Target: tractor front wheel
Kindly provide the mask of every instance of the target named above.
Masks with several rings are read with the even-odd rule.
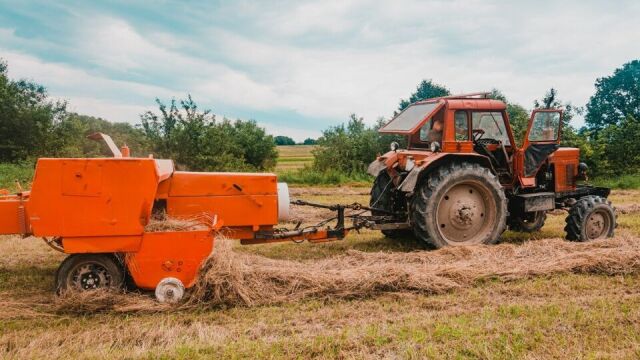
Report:
[[[402,194],[398,194],[393,183],[391,178],[386,171],[382,171],[375,180],[370,193],[370,198],[369,207],[376,209],[385,210],[381,211],[372,210],[372,215],[379,216],[390,215],[385,212],[393,212],[402,213],[406,211],[406,201]],[[384,235],[390,238],[397,238],[411,236],[411,230],[397,229],[399,230],[380,230]]]
[[[489,169],[473,163],[453,163],[439,168],[432,172],[419,186],[413,199],[411,217],[414,231],[417,237],[433,247],[438,248],[449,246],[496,243],[506,227],[507,202],[504,192],[497,178]]]
[[[518,232],[525,232],[530,233],[538,231],[543,227],[546,219],[546,211],[538,211],[536,212],[531,212],[518,216],[514,215],[509,217],[508,222],[510,230]]]
[[[84,291],[98,289],[118,289],[122,287],[124,282],[124,273],[123,268],[114,255],[108,254],[72,254],[65,259],[58,269],[56,276],[56,288],[58,293],[69,291]]]
[[[610,237],[614,236],[614,230],[616,226],[616,220],[615,211],[610,201],[599,196],[591,195],[580,198],[570,209],[566,221],[565,231],[567,232],[566,238],[569,240],[582,242]]]

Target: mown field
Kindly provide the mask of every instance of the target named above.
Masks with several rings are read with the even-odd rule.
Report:
[[[288,146],[278,146],[278,157],[277,164],[275,169],[276,173],[280,173],[297,170],[302,168],[306,165],[311,166],[313,162],[313,156],[312,151],[315,146],[313,145],[292,145]]]
[[[411,292],[385,292],[353,299],[307,299],[279,304],[258,306],[206,307],[150,313],[115,313],[82,314],[56,309],[52,288],[55,269],[64,256],[50,249],[39,239],[0,236],[0,358],[366,358],[490,358],[501,359],[524,358],[640,358],[640,274],[636,272],[603,275],[600,271],[564,272],[506,280],[499,276],[486,278],[471,285],[437,294],[422,294]],[[242,254],[255,254],[274,259],[292,259],[312,262],[339,256],[352,249],[369,253],[408,254],[422,249],[413,239],[390,240],[373,231],[350,234],[344,241],[319,245],[286,243],[277,245],[237,246],[236,251]],[[640,201],[640,191],[616,191],[611,198],[620,207],[618,235],[640,240],[640,222],[637,205]],[[534,234],[505,233],[500,244],[489,248],[504,251],[504,245],[526,250],[544,239],[562,237],[563,215],[552,213],[542,231]],[[367,202],[367,188],[337,188],[293,188],[294,196],[320,202]],[[325,215],[294,208],[294,215],[307,219],[321,218]],[[446,249],[428,253],[435,257],[452,256]],[[487,266],[496,261],[497,257],[486,256]],[[631,257],[640,264],[640,253]],[[466,254],[455,261],[464,263]]]
[[[0,358],[369,358],[532,359],[549,358],[640,359],[640,190],[615,190],[611,197],[618,210],[617,238],[596,243],[592,257],[578,244],[563,242],[564,213],[551,213],[542,231],[531,234],[505,232],[498,245],[458,251],[449,250],[425,251],[419,242],[410,238],[391,240],[374,231],[353,232],[344,240],[326,244],[290,243],[233,247],[234,253],[283,261],[299,261],[313,269],[317,262],[361,257],[360,252],[382,257],[424,257],[426,270],[446,274],[453,284],[440,292],[395,291],[396,285],[353,297],[307,296],[302,299],[254,306],[208,305],[166,310],[85,312],[60,305],[53,293],[54,273],[64,256],[52,250],[40,239],[0,235],[0,333]],[[336,203],[368,202],[368,186],[293,187],[291,197],[329,204]],[[312,162],[311,147],[281,147],[277,173],[299,169]],[[293,207],[291,225],[298,220],[308,223],[329,217],[329,212]],[[514,277],[514,268],[494,268],[504,261],[514,264],[528,262]],[[366,281],[368,274],[360,272],[353,275],[351,282]],[[12,177],[25,176],[21,168],[11,166]],[[476,267],[491,269],[483,276],[473,275]],[[578,249],[583,249],[577,265],[557,266],[575,261]],[[472,256],[474,251],[486,254],[480,261]],[[150,302],[150,294],[142,294],[143,303]],[[626,254],[615,253],[625,243]],[[391,265],[389,276],[398,277]],[[133,303],[141,295],[130,294]],[[437,263],[450,257],[451,263]],[[461,281],[470,274],[473,281]],[[559,254],[559,247],[569,247]]]

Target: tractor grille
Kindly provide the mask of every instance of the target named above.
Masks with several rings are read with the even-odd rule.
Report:
[[[575,164],[567,164],[566,167],[566,185],[569,186],[574,186],[575,182]]]

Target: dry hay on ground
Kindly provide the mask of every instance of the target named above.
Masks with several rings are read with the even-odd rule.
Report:
[[[628,215],[640,213],[640,205],[636,204],[633,204],[629,205],[619,205],[615,206],[616,213],[619,214],[623,214]]]
[[[145,232],[157,232],[180,231],[206,230],[213,224],[213,220],[211,216],[204,214],[201,215],[188,218],[174,218],[163,216],[160,218],[151,218],[149,222],[144,229]]]
[[[451,247],[435,251],[418,251],[407,253],[376,252],[372,253],[349,250],[343,255],[321,260],[307,261],[278,260],[234,251],[230,240],[217,240],[212,256],[202,266],[198,281],[189,298],[184,304],[176,306],[159,304],[147,296],[136,294],[89,293],[62,297],[54,302],[55,313],[124,312],[155,312],[178,308],[269,305],[311,299],[351,299],[371,297],[388,292],[404,292],[436,294],[472,286],[483,280],[492,279],[507,281],[564,273],[590,273],[610,275],[628,274],[640,272],[640,239],[626,233],[615,238],[587,243],[575,243],[560,239],[537,240],[521,244],[482,245],[467,247]]]
[[[613,239],[584,243],[574,243],[561,239],[538,240],[521,245],[507,244],[466,247],[451,247],[436,251],[419,251],[408,253],[368,253],[352,250],[343,255],[323,260],[302,262],[270,259],[255,255],[234,252],[227,241],[219,241],[213,254],[204,265],[190,302],[219,306],[247,306],[282,303],[308,299],[364,298],[385,292],[411,292],[435,294],[463,287],[468,287],[484,279],[512,280],[561,273],[599,273],[608,275],[633,273],[640,271],[640,239],[626,234]]]

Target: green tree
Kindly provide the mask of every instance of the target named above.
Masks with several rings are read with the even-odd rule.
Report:
[[[590,99],[586,107],[585,121],[588,127],[596,132],[600,131],[608,125],[616,125],[630,116],[636,119],[640,119],[640,60],[634,60],[613,71],[613,75],[597,79],[595,83],[596,92]]]
[[[291,138],[287,136],[276,136],[274,139],[275,144],[279,146],[286,145],[294,145],[296,144],[294,140]]]
[[[314,158],[314,169],[321,171],[336,170],[348,174],[359,174],[365,172],[368,164],[375,159],[376,154],[388,151],[388,144],[384,145],[381,141],[381,138],[377,132],[377,127],[370,127],[366,126],[363,119],[352,113],[346,125],[342,124],[323,131],[323,135],[318,140],[318,147],[313,150]]]
[[[314,145],[318,142],[317,141],[316,139],[308,138],[307,138],[303,141],[303,145]]]
[[[448,89],[442,85],[436,84],[430,79],[428,80],[422,80],[418,86],[417,85],[416,91],[412,93],[408,100],[402,99],[400,101],[398,111],[402,111],[411,104],[415,102],[427,99],[436,97],[440,97],[450,95],[450,93]]]
[[[60,146],[68,136],[54,131],[66,114],[66,102],[54,101],[49,99],[45,88],[41,85],[25,80],[13,80],[8,78],[8,64],[0,58],[0,140],[0,162],[15,162],[47,155],[54,156],[60,154]]]
[[[490,98],[502,101],[506,104],[506,111],[509,117],[509,120],[515,140],[518,145],[522,145],[523,140],[525,135],[530,117],[529,112],[525,108],[518,104],[510,102],[500,90],[493,88],[489,96]]]
[[[173,98],[168,106],[156,99],[160,113],[147,112],[141,116],[141,126],[156,153],[162,157],[174,159],[180,168],[197,171],[251,171],[271,169],[275,164],[277,153],[273,137],[269,135],[253,121],[245,121],[224,119],[218,122],[210,110],[200,111],[190,95],[184,100],[177,101]]]

